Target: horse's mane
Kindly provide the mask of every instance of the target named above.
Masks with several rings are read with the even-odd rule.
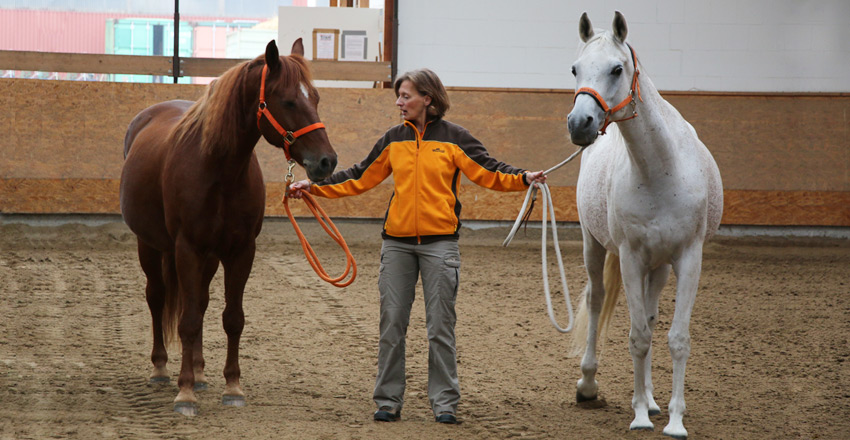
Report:
[[[257,86],[251,87],[247,84],[250,70],[264,65],[264,55],[242,63],[231,68],[207,86],[204,93],[186,112],[173,128],[171,135],[175,144],[200,141],[200,148],[206,154],[225,153],[238,144],[241,137],[245,134],[242,125],[246,120],[251,120],[247,113],[256,114],[256,108],[245,109],[244,106],[257,102],[259,97],[247,97],[248,90],[259,90],[260,76],[256,77]],[[281,56],[281,71],[276,79],[272,74],[266,80],[266,96],[270,95],[281,88],[285,89],[296,88],[303,82],[309,88],[311,93],[315,93],[309,68],[305,59],[300,55]]]

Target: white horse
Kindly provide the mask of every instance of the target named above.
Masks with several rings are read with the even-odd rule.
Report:
[[[631,321],[629,348],[634,363],[633,429],[655,429],[649,416],[661,413],[654,399],[651,377],[651,337],[657,321],[659,296],[672,268],[676,276],[676,299],[674,316],[667,339],[673,362],[672,396],[669,405],[669,422],[662,432],[677,439],[688,437],[682,419],[685,410],[684,387],[685,367],[690,351],[689,323],[700,277],[703,244],[718,228],[722,212],[722,182],[717,165],[693,128],[674,107],[662,98],[646,74],[642,73],[635,52],[626,42],[627,25],[623,15],[616,11],[612,31],[594,31],[586,14],[581,17],[579,31],[582,42],[573,70],[576,80],[574,107],[567,120],[572,143],[588,147],[583,154],[577,189],[577,203],[583,238],[585,263],[589,279],[582,306],[588,325],[581,367],[582,377],[577,384],[577,401],[597,399],[597,366],[596,345],[599,332],[607,326],[622,282],[625,290]],[[608,103],[619,103],[609,109]]]

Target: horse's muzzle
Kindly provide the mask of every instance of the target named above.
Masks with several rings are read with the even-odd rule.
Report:
[[[337,165],[337,158],[336,153],[332,155],[323,155],[315,160],[309,159],[305,159],[303,165],[308,177],[312,181],[317,182],[325,179],[332,174]]]
[[[578,146],[586,146],[592,144],[598,136],[598,129],[599,123],[593,116],[587,115],[575,115],[571,112],[568,116],[568,131],[569,131],[572,143]]]

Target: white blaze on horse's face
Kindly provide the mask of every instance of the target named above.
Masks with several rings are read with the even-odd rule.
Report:
[[[578,58],[571,68],[576,80],[575,90],[586,88],[596,91],[610,109],[629,95],[635,69],[629,48],[625,43],[626,30],[624,21],[620,23],[615,19],[615,31],[595,34],[585,14],[580,24],[580,35],[584,43],[580,46]],[[582,93],[575,97],[573,109],[568,116],[568,126],[572,143],[581,146],[587,146],[594,142],[607,117],[614,119],[630,110],[628,107],[619,111],[616,115],[607,115],[601,104],[590,94]]]

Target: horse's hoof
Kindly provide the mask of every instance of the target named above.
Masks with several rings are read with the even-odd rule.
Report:
[[[581,392],[577,391],[576,394],[576,403],[580,403],[597,400],[598,396],[596,394],[590,397],[586,397],[581,394]]]
[[[655,431],[655,425],[648,421],[644,422],[645,421],[640,421],[634,420],[630,426],[629,424],[629,429],[633,431]]]
[[[170,382],[170,377],[166,376],[159,376],[155,377],[150,377],[149,382],[151,384],[169,384]]]
[[[654,431],[654,427],[653,423],[649,420],[648,416],[646,417],[638,416],[630,423],[630,430],[643,430]]]
[[[652,425],[645,425],[632,423],[632,425],[630,425],[630,430],[639,430],[650,431],[654,431],[654,426]]]
[[[687,431],[681,423],[677,424],[670,424],[661,432],[665,435],[678,440],[685,440],[688,436]]]
[[[195,391],[204,391],[208,390],[208,383],[206,382],[195,382],[193,389]]]
[[[650,409],[648,412],[648,413],[650,417],[657,416],[661,414],[661,410],[659,409]]]
[[[198,407],[196,403],[190,402],[176,402],[174,405],[174,411],[185,416],[190,417],[196,416],[198,412]]]
[[[240,407],[244,407],[246,404],[246,400],[244,396],[234,395],[222,395],[222,405],[229,406]]]

